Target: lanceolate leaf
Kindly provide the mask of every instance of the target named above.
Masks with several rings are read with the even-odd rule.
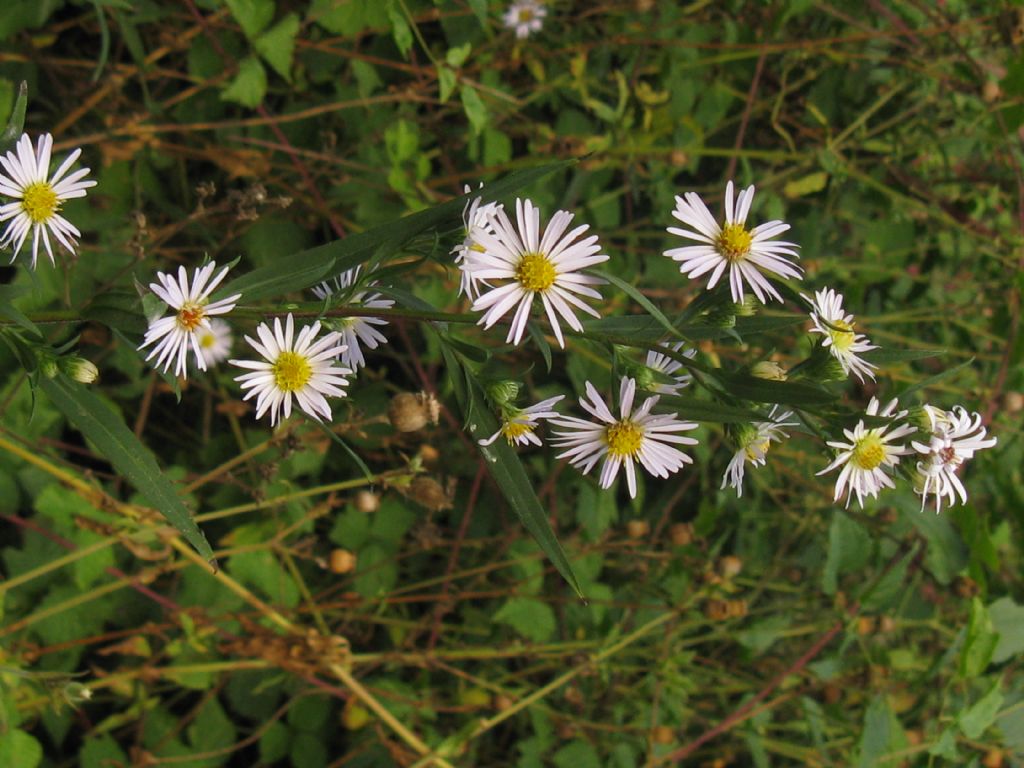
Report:
[[[51,379],[40,377],[40,386],[53,403],[84,436],[90,439],[105,458],[167,519],[204,558],[213,561],[212,549],[181,499],[175,487],[161,472],[153,455],[112,411],[95,395],[83,386],[71,381],[61,374]]]
[[[804,407],[829,404],[836,400],[836,395],[817,385],[800,382],[784,382],[761,379],[745,374],[720,374],[718,380],[725,390],[736,397],[755,402],[774,403]]]
[[[3,132],[0,136],[0,153],[5,152],[12,149],[23,132],[27,105],[28,87],[26,81],[21,81],[18,93],[11,115]]]
[[[527,475],[518,455],[504,440],[499,438],[489,446],[479,446],[489,471],[510,505],[542,550],[565,580],[582,599],[581,589],[564,552],[549,524],[547,515],[535,493],[533,484]],[[483,392],[470,374],[462,375],[463,370],[455,355],[446,345],[442,343],[442,349],[457,398],[465,413],[468,432],[475,443],[494,434],[500,428],[497,419],[486,407]]]
[[[430,229],[452,224],[459,219],[467,197],[481,195],[487,200],[499,199],[570,165],[576,161],[566,161],[521,170],[471,193],[454,199],[387,224],[289,256],[285,256],[273,263],[233,280],[215,294],[219,297],[241,292],[245,303],[258,299],[272,297],[310,287],[325,277],[333,275],[368,261],[387,243],[397,249],[416,236]]]
[[[881,365],[929,358],[939,356],[945,353],[945,350],[937,349],[894,349],[880,348],[865,352],[861,355],[866,361]]]
[[[726,405],[710,401],[694,398],[669,395],[662,395],[658,404],[659,408],[665,406],[675,409],[680,417],[685,419],[703,422],[734,423],[746,423],[770,420],[767,414],[750,409]]]

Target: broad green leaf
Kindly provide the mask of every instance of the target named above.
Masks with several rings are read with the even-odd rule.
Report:
[[[829,404],[837,400],[836,395],[818,385],[802,382],[764,380],[743,373],[723,374],[718,377],[721,384],[729,394],[742,399],[764,403],[773,403],[806,407]]]
[[[838,586],[838,577],[846,573],[864,568],[870,558],[872,543],[870,536],[862,526],[843,512],[838,511],[833,515],[829,531],[828,553],[822,579],[822,590],[829,595],[835,594]]]
[[[127,763],[127,758],[120,746],[108,733],[101,736],[88,738],[79,753],[79,768],[108,768],[115,765]]]
[[[907,576],[909,565],[917,555],[917,547],[914,547],[876,581],[868,585],[861,595],[861,605],[863,610],[871,612],[882,611],[890,608],[896,604],[905,592],[904,586]]]
[[[486,107],[476,90],[467,84],[464,83],[460,91],[460,96],[465,114],[469,120],[474,136],[479,136],[488,123],[488,115]]]
[[[232,81],[222,92],[220,98],[223,100],[233,102],[249,108],[255,108],[261,103],[265,95],[267,87],[267,81],[265,69],[258,59],[254,56],[249,56],[240,61],[238,72]]]
[[[19,87],[17,97],[13,109],[3,132],[0,136],[0,154],[13,148],[23,132],[27,106],[28,86],[26,81],[22,81]]]
[[[291,69],[295,44],[295,39],[300,27],[299,17],[294,13],[290,13],[273,27],[253,41],[253,46],[280,76],[290,83],[291,79]]]
[[[969,679],[980,676],[990,663],[999,638],[994,628],[987,610],[979,598],[975,597],[972,601],[968,624],[964,632],[964,638],[959,660],[959,676]]]
[[[245,302],[280,295],[310,287],[322,279],[367,262],[382,245],[393,243],[403,244],[425,231],[461,221],[461,214],[469,195],[463,195],[430,208],[366,231],[294,254],[235,279],[218,291],[217,297],[241,292]],[[517,171],[498,181],[487,185],[485,191],[488,199],[498,199],[544,178],[575,163],[571,160]],[[305,265],[300,271],[296,271],[295,264]],[[469,193],[474,196],[480,192]]]
[[[268,26],[273,18],[275,10],[274,0],[225,0],[233,16],[249,39],[253,39]]]
[[[967,738],[976,740],[980,738],[994,722],[1003,703],[1004,698],[1001,689],[1001,682],[997,679],[988,692],[978,701],[960,715],[958,723],[961,730]]]
[[[456,74],[450,66],[446,64],[439,64],[437,68],[439,88],[439,98],[442,103],[446,103],[450,97],[456,86],[457,81]]]
[[[540,600],[527,597],[512,597],[504,603],[492,617],[492,621],[509,625],[522,636],[534,642],[544,642],[550,640],[557,626],[554,612],[548,604]]]
[[[43,756],[42,747],[36,738],[30,734],[20,729],[13,729],[0,734],[0,764],[6,768],[37,768],[40,764]]]
[[[988,613],[994,629],[1000,636],[991,658],[992,663],[1002,663],[1024,652],[1024,606],[1019,605],[1009,597],[1002,597],[988,606]]]
[[[454,68],[460,67],[468,58],[472,50],[472,44],[468,42],[461,45],[450,48],[446,54],[445,59],[448,65]]]
[[[879,696],[872,700],[865,713],[863,730],[855,764],[860,768],[875,768],[883,763],[882,759],[887,753],[894,752],[905,747],[907,740],[902,728],[886,697]]]
[[[407,58],[413,44],[413,32],[403,11],[400,0],[385,0],[389,20],[392,26],[392,35],[395,43],[403,57]]]
[[[488,29],[488,0],[468,0],[469,5],[477,18],[480,24],[485,30]]]
[[[173,484],[161,472],[152,453],[99,398],[83,386],[59,375],[51,379],[41,377],[40,386],[53,403],[80,432],[92,442],[113,467],[141,493],[153,507],[167,519],[204,558],[213,561],[213,552],[205,537],[195,523]]]
[[[442,349],[456,396],[466,418],[467,431],[482,453],[489,471],[508,502],[542,550],[569,585],[582,597],[579,585],[566,556],[549,523],[547,513],[541,505],[530,479],[527,475],[518,454],[503,439],[499,439],[487,446],[479,446],[479,440],[488,438],[498,431],[499,425],[493,414],[482,404],[486,402],[483,391],[468,372],[462,377],[462,366],[449,346],[444,342]]]

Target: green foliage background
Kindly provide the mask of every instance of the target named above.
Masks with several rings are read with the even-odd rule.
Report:
[[[93,393],[152,449],[199,521],[221,564],[216,573],[158,518],[57,408],[58,393],[32,392],[13,352],[0,347],[0,705],[0,766],[77,765],[512,766],[757,765],[1008,765],[1024,759],[1021,418],[1024,372],[1020,332],[1024,14],[1015,3],[973,2],[551,2],[543,32],[522,43],[501,27],[495,0],[163,0],[11,0],[0,14],[0,122],[24,79],[31,95],[26,131],[52,132],[62,151],[80,146],[100,186],[64,210],[85,235],[79,257],[37,269],[0,268],[4,302],[35,318],[53,344],[73,339],[102,372]],[[945,350],[941,356],[888,366],[878,385],[850,392],[851,408],[971,360],[926,391],[929,402],[981,410],[1000,444],[969,465],[970,503],[936,517],[905,489],[860,512],[833,505],[824,452],[805,440],[781,446],[739,499],[718,489],[729,451],[716,424],[702,428],[694,466],[629,503],[537,450],[522,457],[588,602],[578,601],[506,505],[464,430],[437,336],[416,322],[396,322],[336,413],[336,431],[370,467],[381,508],[360,512],[355,495],[371,483],[340,445],[299,419],[273,434],[240,406],[228,371],[191,378],[179,397],[134,351],[145,322],[132,303],[157,268],[239,258],[238,274],[266,267],[302,271],[288,256],[447,201],[479,181],[574,157],[527,193],[547,213],[566,207],[600,234],[611,272],[665,308],[682,309],[700,292],[663,256],[674,195],[695,189],[717,209],[725,179],[758,185],[758,217],[786,219],[802,249],[807,286],[838,288],[877,344]],[[610,378],[601,347],[581,342],[546,368],[532,351],[502,355],[507,369],[544,397]],[[464,311],[443,258],[460,225],[454,205],[445,241],[406,248],[395,276],[400,289],[444,311]],[[424,388],[437,391],[447,410],[439,426],[403,436],[383,419],[391,393]],[[357,555],[355,572],[335,574],[328,565],[338,547]],[[607,288],[604,315],[636,310],[626,295]],[[451,499],[427,500],[412,476],[435,478]],[[783,363],[800,359],[795,333],[773,349]],[[703,356],[739,357],[740,348],[704,342]]]

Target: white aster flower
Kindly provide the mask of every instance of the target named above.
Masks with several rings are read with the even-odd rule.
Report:
[[[800,279],[800,269],[787,256],[798,257],[796,244],[771,239],[791,228],[780,220],[770,221],[748,230],[746,223],[755,189],[751,186],[740,192],[734,206],[733,182],[727,184],[725,196],[725,224],[721,227],[698,194],[691,192],[676,197],[676,208],[671,214],[690,229],[668,227],[669,232],[702,244],[666,250],[663,254],[681,263],[680,271],[692,280],[711,272],[707,288],[714,288],[728,267],[732,301],[741,304],[744,298],[744,285],[748,284],[759,301],[767,304],[767,297],[784,301],[762,272]]]
[[[200,326],[196,332],[201,350],[208,366],[218,364],[227,359],[230,354],[233,341],[233,336],[230,325],[225,321],[218,318],[210,318],[209,328]]]
[[[854,315],[843,312],[843,296],[830,288],[826,288],[815,292],[814,300],[804,294],[800,295],[812,304],[811,319],[814,325],[810,332],[824,334],[822,344],[840,364],[845,374],[849,376],[852,371],[863,384],[865,375],[874,380],[873,369],[878,367],[860,358],[860,354],[877,348],[862,334],[857,334],[854,330]]]
[[[0,173],[0,194],[15,200],[0,207],[0,222],[9,221],[0,241],[0,249],[13,245],[14,255],[12,261],[16,258],[30,232],[32,233],[32,269],[36,267],[40,241],[42,242],[53,265],[55,261],[49,235],[52,234],[70,253],[75,254],[77,240],[81,235],[80,231],[59,213],[64,202],[70,199],[85,197],[87,189],[96,185],[96,181],[83,179],[91,170],[84,167],[64,177],[81,153],[80,149],[73,150],[53,175],[49,176],[53,140],[50,134],[40,136],[34,151],[28,134],[22,134],[16,145],[16,152],[7,152],[5,157],[0,157],[0,165],[6,173]]]
[[[463,210],[464,240],[450,251],[460,271],[460,286],[459,295],[465,295],[474,300],[479,296],[480,287],[471,270],[467,268],[466,254],[470,249],[482,253],[485,249],[477,243],[476,234],[479,230],[494,235],[494,228],[491,220],[496,212],[504,208],[501,204],[494,202],[482,204],[482,197],[475,197],[467,203]],[[464,193],[468,194],[471,190],[470,185],[464,185]]]
[[[997,438],[985,439],[986,431],[981,422],[981,416],[975,412],[972,417],[961,405],[948,412],[927,404],[924,408],[931,425],[931,433],[927,442],[911,442],[912,446],[922,459],[916,464],[921,477],[921,485],[914,491],[922,496],[922,511],[930,493],[934,495],[936,514],[941,511],[944,500],[954,506],[957,494],[964,505],[967,500],[967,491],[957,476],[957,471],[964,462],[973,458],[975,451],[992,447],[996,444]]]
[[[510,4],[504,15],[503,20],[505,28],[514,29],[517,39],[525,39],[532,33],[540,31],[543,25],[543,20],[547,14],[547,10],[542,3],[537,0],[516,0]]]
[[[541,446],[543,442],[536,436],[535,431],[541,420],[559,417],[558,411],[553,410],[553,406],[564,398],[564,394],[541,401],[524,409],[510,408],[503,418],[501,428],[490,437],[479,441],[479,445],[486,446],[490,445],[500,436],[504,436],[510,445],[524,445],[532,443],[537,446]]]
[[[774,405],[769,413],[770,421],[764,422],[756,422],[751,425],[743,425],[736,431],[737,449],[726,470],[721,487],[729,486],[735,489],[738,497],[742,497],[742,483],[745,471],[745,466],[748,462],[756,467],[765,465],[767,452],[772,442],[779,442],[789,435],[781,428],[789,426],[797,426],[798,422],[786,422],[792,415],[792,411],[785,411],[775,416],[778,406]]]
[[[675,374],[684,367],[681,362],[660,352],[649,350],[646,355],[645,366],[671,380],[670,382],[657,381],[646,389],[657,394],[675,395],[690,384],[693,377],[685,371],[679,375]],[[696,349],[690,348],[683,351],[685,343],[681,341],[671,344],[663,342],[659,345],[680,354],[689,359],[693,359],[697,353]]]
[[[855,493],[862,509],[865,495],[877,498],[878,493],[883,487],[894,488],[894,483],[885,470],[895,468],[903,455],[910,454],[912,450],[901,444],[895,446],[892,442],[915,432],[917,428],[906,423],[895,424],[907,415],[907,410],[895,411],[897,403],[895,399],[889,402],[883,410],[879,412],[879,401],[872,396],[866,411],[867,415],[891,418],[891,424],[867,430],[862,419],[853,430],[843,430],[848,442],[830,441],[826,444],[839,451],[834,461],[817,475],[822,475],[842,465],[842,469],[836,481],[834,501],[838,501],[846,493],[848,507],[850,498],[849,490]]]
[[[581,300],[579,295],[601,300],[601,294],[589,286],[603,284],[603,280],[579,271],[605,261],[609,258],[601,252],[594,235],[575,242],[590,227],[581,225],[566,233],[574,215],[565,211],[556,211],[541,237],[540,230],[540,213],[530,200],[516,199],[517,229],[503,210],[497,210],[491,219],[495,233],[477,230],[476,241],[484,250],[468,249],[464,268],[470,270],[474,279],[509,281],[480,296],[472,305],[473,311],[485,311],[479,323],[489,329],[512,308],[516,308],[506,341],[518,345],[524,333],[534,298],[539,296],[560,347],[565,347],[559,316],[575,331],[584,330],[574,312],[574,307],[599,318],[599,313]]]
[[[319,322],[303,327],[295,339],[293,317],[289,313],[283,328],[280,318],[274,318],[273,333],[268,323],[261,323],[256,329],[259,341],[246,336],[245,340],[264,358],[260,361],[230,360],[231,364],[252,371],[235,378],[246,392],[243,401],[257,395],[257,420],[270,409],[272,426],[276,425],[281,410],[286,419],[290,416],[293,396],[301,409],[314,420],[331,419],[331,410],[325,396],[344,397],[351,369],[335,366],[335,358],[344,351],[341,333],[330,332],[318,341],[314,341],[321,327]]]
[[[585,474],[604,456],[599,483],[602,488],[610,488],[621,466],[625,465],[628,488],[631,498],[636,496],[635,464],[639,462],[651,475],[666,478],[693,460],[673,445],[695,445],[698,440],[673,433],[697,429],[696,423],[679,420],[675,414],[654,415],[650,412],[659,400],[658,396],[647,397],[639,408],[633,409],[636,384],[635,379],[623,377],[621,381],[619,417],[615,417],[591,383],[586,382],[586,396],[579,399],[580,404],[597,422],[566,416],[553,420],[553,424],[569,431],[556,431],[552,444],[567,449],[556,458],[566,458]]]
[[[236,294],[209,304],[208,297],[223,280],[230,269],[225,266],[215,277],[216,262],[210,262],[205,266],[195,269],[190,286],[185,266],[179,266],[177,279],[166,273],[157,273],[158,283],[150,283],[150,290],[174,311],[174,315],[159,318],[151,321],[140,350],[159,341],[146,357],[147,362],[156,357],[155,367],[169,373],[173,364],[176,376],[187,377],[186,361],[189,349],[193,350],[196,364],[200,370],[206,370],[207,365],[200,339],[200,331],[212,332],[210,316],[226,314],[233,309],[242,294]]]
[[[362,350],[363,345],[372,350],[387,342],[387,338],[374,326],[386,326],[389,322],[381,317],[363,316],[354,316],[342,318],[332,318],[330,322],[332,327],[337,327],[342,335],[345,350],[341,355],[341,364],[353,371],[367,364]],[[311,289],[318,299],[324,300],[336,293],[343,293],[357,282],[360,266],[346,271],[334,278],[333,283],[323,282]],[[394,300],[384,298],[381,294],[362,291],[353,295],[347,304],[354,306],[361,306],[370,309],[391,309],[394,305]]]

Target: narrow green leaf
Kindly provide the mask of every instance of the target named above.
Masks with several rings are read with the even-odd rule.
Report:
[[[367,262],[382,244],[392,242],[400,246],[425,231],[459,221],[468,196],[481,194],[475,191],[378,227],[294,254],[235,279],[218,291],[217,297],[242,292],[244,301],[277,296],[310,287],[326,276],[335,274]],[[484,191],[488,200],[499,199],[569,166],[577,161],[570,160],[525,169],[515,172],[498,181],[488,184]],[[295,269],[296,264],[305,265],[300,271]]]
[[[783,382],[761,379],[745,374],[731,374],[721,373],[718,380],[728,393],[739,398],[755,402],[774,403],[804,407],[829,404],[836,400],[836,396],[821,386],[802,382]]]
[[[488,123],[488,115],[486,107],[476,90],[464,83],[460,91],[460,96],[465,114],[469,120],[474,136],[479,136]]]
[[[17,97],[9,119],[3,132],[0,136],[0,152],[5,152],[13,148],[23,132],[27,106],[28,88],[27,81],[22,81],[19,87]]]
[[[213,552],[179,495],[176,488],[161,472],[153,455],[112,411],[95,395],[83,386],[71,381],[61,374],[52,379],[41,377],[40,386],[53,403],[84,436],[91,440],[118,472],[133,485],[184,537],[207,560],[213,561]]]
[[[670,395],[661,395],[658,406],[670,406],[677,410],[681,418],[703,422],[730,423],[746,423],[769,420],[768,415],[751,409],[726,405],[720,403],[689,397]]]
[[[896,394],[901,402],[906,402],[907,396],[917,391],[925,389],[950,377],[957,373],[961,370],[973,364],[974,358],[972,357],[962,363],[916,383],[910,386]]]
[[[518,454],[501,438],[488,446],[479,446],[479,440],[488,438],[500,429],[497,420],[486,407],[479,407],[485,400],[484,393],[471,375],[460,376],[462,366],[446,342],[442,337],[442,350],[457,399],[465,414],[467,430],[483,455],[488,469],[508,502],[539,546],[565,580],[582,599],[582,592],[565,553],[550,526],[547,515],[535,493],[533,484],[527,475]]]
[[[878,365],[895,363],[936,357],[945,354],[947,350],[937,349],[890,349],[880,348],[865,352],[861,356],[867,361]]]
[[[683,338],[681,334],[667,317],[642,293],[634,286],[607,272],[594,270],[592,274],[607,281],[624,292],[637,303],[664,328],[669,335],[678,338]]]
[[[410,50],[413,44],[413,33],[405,16],[402,9],[399,6],[399,0],[387,0],[387,14],[392,26],[392,34],[395,43],[403,57],[407,58]]]
[[[37,327],[31,320],[13,305],[13,300],[28,291],[27,286],[5,285],[0,285],[0,317],[4,317],[18,325],[40,340],[42,336]]]
[[[456,72],[447,64],[438,64],[437,69],[439,88],[439,98],[442,103],[446,103],[455,89],[457,82]]]
[[[1000,689],[1002,683],[997,679],[985,696],[961,714],[959,720],[959,726],[966,737],[973,740],[979,739],[994,722],[1001,707],[1004,699]]]
[[[112,291],[100,295],[93,299],[81,312],[83,319],[100,323],[129,334],[141,334],[149,327],[143,314],[139,296],[135,293],[128,291]]]

